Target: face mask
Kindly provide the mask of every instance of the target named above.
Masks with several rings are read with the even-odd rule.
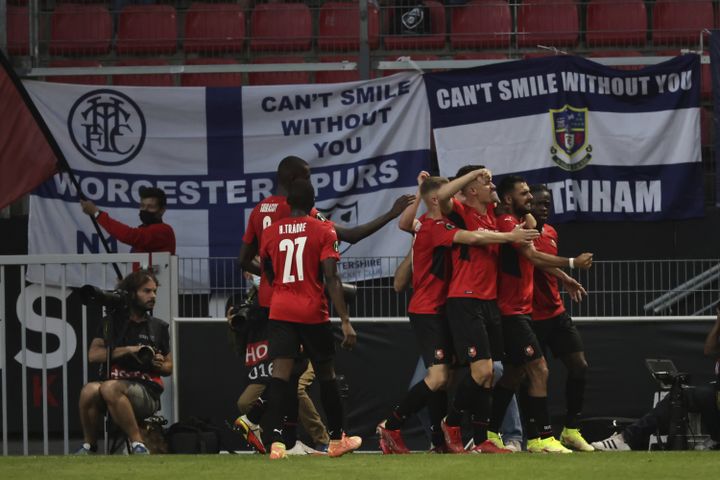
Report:
[[[143,224],[148,225],[158,223],[162,222],[161,221],[156,215],[155,213],[143,210],[142,209],[139,213],[139,215],[140,219]]]

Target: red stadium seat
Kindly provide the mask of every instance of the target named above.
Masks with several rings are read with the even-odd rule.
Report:
[[[311,49],[312,33],[312,21],[309,7],[301,3],[270,3],[256,5],[251,15],[251,24],[252,36],[250,45],[251,51],[305,51]]]
[[[249,74],[249,85],[278,85],[301,84],[306,84],[310,83],[310,73],[306,71],[295,71],[291,72],[258,72]],[[304,63],[303,57],[261,57],[253,60],[252,64],[288,63]]]
[[[107,85],[106,75],[82,75],[80,76],[50,76],[46,77],[47,82],[93,85]],[[49,67],[100,67],[102,66],[99,61],[85,60],[54,60],[49,63]]]
[[[539,44],[549,46],[577,46],[579,34],[578,11],[575,0],[526,0],[519,7],[517,25],[517,41],[518,47],[535,47]]]
[[[359,49],[359,8],[357,3],[343,3],[330,1],[325,3],[320,7],[319,16],[319,24],[318,47],[324,51],[343,51]],[[368,40],[371,50],[379,47],[379,14],[377,6],[368,4]]]
[[[680,46],[699,45],[699,36],[703,29],[710,29],[714,28],[713,6],[711,1],[687,0],[683,1],[673,0],[656,0],[652,13],[653,19],[653,39],[654,45],[665,45],[672,44]]]
[[[216,87],[235,87],[243,84],[242,73],[186,73],[181,76],[181,86],[187,86]],[[236,60],[225,58],[197,58],[185,60],[186,65],[202,65],[239,64]]]
[[[130,86],[156,86],[163,87],[175,85],[172,74],[167,73],[165,74],[144,74],[122,75],[114,75],[111,82],[115,85]],[[116,66],[159,66],[168,65],[167,61],[163,59],[136,59],[132,60],[123,60],[116,63]]]
[[[403,56],[410,56],[411,60],[418,61],[428,61],[439,60],[439,56],[432,54],[413,53],[413,54]],[[408,71],[411,69],[402,69],[398,70],[382,70],[382,76],[389,76],[398,73],[402,71]],[[397,56],[391,56],[384,59],[386,61],[395,61],[399,60]],[[442,71],[438,69],[433,69],[431,70],[425,70],[428,71]]]
[[[454,59],[459,60],[485,60],[504,59],[508,59],[508,56],[506,54],[494,52],[470,52],[468,53],[458,53],[453,56]]]
[[[512,29],[512,22],[509,4],[504,0],[472,0],[465,5],[452,8],[450,41],[453,48],[507,48],[510,44],[510,33]]]
[[[643,57],[642,53],[636,50],[597,50],[590,53],[587,57],[596,58],[628,57]],[[645,67],[645,65],[610,65],[609,67],[621,70],[639,70]]]
[[[428,7],[430,18],[430,29],[431,33],[424,35],[395,35],[385,34],[384,41],[385,48],[389,50],[436,49],[441,49],[445,47],[446,37],[446,21],[445,8],[439,1],[433,0],[427,0],[423,3]],[[385,9],[388,20],[388,25],[392,24],[393,19],[395,12],[392,8]]]
[[[24,6],[13,6],[9,5],[7,8],[7,50],[9,55],[29,55],[29,24],[28,7]]]
[[[645,45],[647,29],[647,15],[645,5],[642,0],[591,0],[587,7],[587,24],[586,41],[589,46],[611,46],[618,47],[632,45]]]
[[[189,53],[205,52],[209,53],[222,52],[239,52],[243,50],[245,37],[245,16],[242,8],[239,4],[219,3],[192,3],[187,10],[185,18],[184,49]]]
[[[337,83],[359,81],[360,79],[360,74],[359,70],[351,70],[347,71],[319,71],[315,73],[315,83],[321,83],[325,84],[330,83]],[[347,61],[358,63],[358,56],[327,56],[320,58],[320,62],[327,63]]]
[[[177,35],[176,14],[175,7],[168,5],[128,5],[121,10],[118,21],[116,51],[120,54],[171,54],[177,51]]]
[[[51,33],[49,47],[50,55],[78,54],[83,55],[105,54],[109,52],[112,38],[112,21],[108,8],[101,5],[61,4],[52,12],[51,23]]]

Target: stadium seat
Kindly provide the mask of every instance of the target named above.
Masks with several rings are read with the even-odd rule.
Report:
[[[319,71],[315,73],[315,83],[323,83],[321,84],[334,83],[351,82],[360,80],[360,74],[359,70],[349,70],[347,71]],[[347,61],[354,62],[358,62],[358,56],[345,56],[326,56],[320,58],[320,62],[327,63]]]
[[[427,0],[423,3],[428,7],[430,18],[430,27],[431,33],[424,35],[395,35],[385,34],[384,41],[385,48],[389,50],[436,49],[441,49],[445,47],[446,37],[446,21],[445,8],[439,1],[433,0]],[[392,24],[395,11],[391,8],[385,8],[386,17],[388,26]],[[389,28],[384,30],[388,32]]]
[[[235,87],[243,84],[242,73],[186,73],[181,75],[181,86],[187,86],[210,87]],[[185,62],[186,65],[203,65],[238,64],[237,60],[225,58],[214,58],[203,58],[187,59]]]
[[[713,6],[711,1],[687,0],[683,1],[673,0],[656,0],[652,11],[653,23],[653,32],[652,36],[654,45],[674,45],[683,46],[698,45],[701,32],[705,29],[714,29],[714,23]]]
[[[343,51],[359,49],[359,8],[357,3],[331,2],[323,3],[319,11],[319,23],[318,46],[322,51]],[[368,4],[368,42],[371,49],[376,49],[379,45],[379,13],[376,6]]]
[[[647,16],[645,4],[642,0],[591,0],[587,7],[587,24],[586,41],[588,46],[593,47],[597,46],[620,47],[632,45],[645,45],[647,30]]]
[[[118,54],[174,54],[177,49],[177,35],[176,14],[175,7],[168,5],[128,5],[121,10],[118,21],[116,50]]]
[[[579,38],[578,11],[575,0],[526,0],[519,6],[517,24],[517,47],[534,47],[541,45],[558,47],[563,46],[576,46]]]
[[[510,44],[510,33],[512,29],[512,22],[509,4],[503,0],[472,0],[465,5],[453,7],[451,15],[451,27],[450,40],[453,48],[507,48]]]
[[[49,49],[50,55],[90,55],[107,54],[110,50],[112,35],[112,21],[108,8],[102,5],[66,4],[58,4],[51,17],[51,31]]]
[[[17,6],[7,5],[7,50],[9,55],[29,55],[29,24],[28,7],[24,6]]]
[[[411,60],[418,61],[431,61],[441,59],[436,55],[432,54],[414,53],[403,55],[404,56],[409,56]],[[411,71],[411,69],[401,69],[399,70],[382,70],[382,76],[388,76],[404,71]],[[396,61],[399,59],[398,56],[391,56],[383,59],[386,61]],[[424,71],[431,71],[433,72],[442,70],[436,69],[426,70]]]
[[[643,55],[640,51],[634,50],[596,50],[589,53],[588,57],[595,58],[627,57],[642,57]],[[627,71],[639,70],[645,67],[645,65],[612,65],[608,67],[620,70],[629,70]]]
[[[80,76],[50,76],[46,77],[47,82],[93,85],[107,85],[107,80],[105,75],[82,75]],[[101,63],[97,61],[87,60],[71,60],[54,60],[49,63],[49,67],[102,67]]]
[[[312,40],[312,21],[309,7],[301,3],[268,3],[256,5],[251,15],[251,36],[250,47],[252,51],[305,51],[310,49]]]
[[[242,52],[244,46],[245,34],[245,16],[241,6],[237,4],[223,3],[192,3],[185,14],[184,48],[187,53],[196,53],[200,52],[209,53]]]
[[[306,71],[295,71],[291,72],[258,72],[249,74],[249,85],[278,85],[301,84],[306,84],[310,83],[310,73]],[[303,57],[261,57],[253,60],[252,64],[288,63],[305,63]]]
[[[122,75],[114,75],[112,78],[113,85],[132,86],[175,86],[172,74],[167,73],[165,74],[144,74]],[[116,63],[116,66],[159,66],[168,65],[167,61],[163,59],[135,59],[131,60],[122,60]]]

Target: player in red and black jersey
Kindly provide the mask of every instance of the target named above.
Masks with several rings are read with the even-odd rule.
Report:
[[[537,251],[533,245],[502,245],[500,252],[500,270],[498,278],[498,304],[502,317],[505,351],[504,374],[496,386],[493,399],[494,403],[490,428],[491,432],[497,432],[510,399],[517,390],[523,377],[527,375],[529,384],[525,415],[527,419],[526,432],[528,440],[527,449],[531,452],[570,453],[569,449],[562,446],[552,434],[547,403],[547,386],[548,370],[540,344],[531,326],[533,287],[533,278],[535,267],[547,269],[560,278],[573,297],[577,297],[584,292],[580,284],[559,269],[566,266],[588,269],[592,263],[592,254],[584,253],[572,259],[551,255]],[[523,223],[522,219],[531,211],[532,196],[525,180],[515,175],[507,175],[498,186],[498,195],[506,213],[498,217],[498,230],[511,231]]]
[[[567,369],[566,388],[566,413],[564,427],[560,437],[561,443],[568,448],[580,451],[593,451],[594,449],[582,436],[578,427],[584,401],[587,365],[582,338],[565,307],[560,295],[558,277],[542,269],[535,269],[533,286],[532,327],[543,350],[549,348],[555,357],[561,359]],[[537,251],[553,255],[558,255],[558,234],[554,227],[547,223],[551,210],[551,194],[545,185],[539,184],[530,187],[532,198],[532,214],[537,222],[537,227],[541,235],[533,242]]]
[[[290,217],[280,220],[267,228],[260,247],[262,269],[273,288],[268,326],[270,356],[273,361],[273,370],[267,395],[269,405],[266,414],[268,423],[273,429],[270,459],[284,458],[286,454],[280,426],[287,399],[297,395],[288,386],[295,359],[299,357],[302,350],[312,363],[319,380],[321,397],[328,420],[328,432],[330,436],[329,456],[339,456],[360,447],[360,437],[346,437],[342,431],[343,411],[333,366],[334,342],[327,301],[324,291],[325,284],[341,321],[343,336],[342,346],[351,350],[357,339],[350,322],[336,265],[339,259],[337,235],[332,225],[310,216],[314,203],[314,189],[309,180],[298,179],[292,183],[287,199],[291,208]]]
[[[456,274],[453,264],[452,275],[448,275],[449,249],[469,248],[474,249],[499,243],[517,241],[530,241],[537,233],[522,229],[506,234],[485,230],[457,228],[457,223],[465,223],[462,219],[452,222],[443,216],[443,211],[452,211],[458,207],[450,195],[442,196],[443,191],[449,191],[448,186],[456,191],[480,176],[487,179],[487,171],[482,169],[474,172],[461,180],[451,182],[441,177],[428,177],[421,183],[419,193],[427,208],[427,213],[420,219],[414,221],[415,239],[413,247],[413,282],[414,292],[409,308],[411,325],[416,332],[428,373],[425,379],[414,386],[388,419],[377,428],[381,438],[381,447],[385,453],[403,453],[406,451],[398,430],[407,417],[429,402],[433,392],[444,390],[447,384],[452,349],[458,358],[470,357],[471,374],[461,384],[453,404],[453,413],[448,418],[460,417],[456,426],[452,425],[454,435],[451,439],[445,438],[446,448],[455,453],[464,452],[459,425],[463,410],[475,410],[475,406],[483,403],[474,401],[484,395],[489,399],[489,389],[476,382],[475,377],[485,366],[483,351],[489,352],[485,326],[480,322],[473,322],[474,318],[460,319],[445,315],[445,303],[449,301],[447,293]],[[485,444],[485,451],[495,450],[491,444]],[[489,416],[489,405],[482,414]],[[405,226],[406,217],[404,213],[401,226]],[[431,418],[434,425],[441,418]],[[469,353],[470,348],[477,350],[473,353]],[[490,359],[490,373],[493,363]],[[416,214],[413,210],[410,219]]]
[[[249,216],[239,256],[239,261],[244,271],[261,276],[258,294],[259,310],[253,314],[258,318],[257,324],[262,330],[257,336],[265,336],[264,327],[267,322],[272,292],[272,288],[267,279],[263,277],[256,257],[265,229],[274,223],[290,216],[290,208],[286,199],[290,186],[295,179],[310,179],[310,168],[307,162],[298,157],[288,156],[281,161],[277,170],[277,184],[276,193],[257,204]],[[353,244],[375,232],[400,214],[413,199],[413,195],[403,195],[398,198],[388,212],[365,224],[350,228],[334,225],[339,239]],[[265,452],[258,434],[259,428],[254,420],[261,418],[264,410],[264,401],[258,396],[255,407],[252,414],[242,415],[235,420],[234,425],[246,438],[250,444],[260,451]],[[326,220],[314,206],[309,214],[321,220]],[[259,395],[263,390],[252,384],[249,386]],[[288,435],[288,441],[292,435]]]

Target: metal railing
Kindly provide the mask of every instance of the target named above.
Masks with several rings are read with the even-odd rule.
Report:
[[[117,264],[123,275],[132,271],[134,263],[147,264],[149,258],[147,254],[0,256],[0,398],[0,408],[2,416],[2,449],[4,456],[9,453],[9,440],[10,422],[20,431],[22,454],[69,453],[70,412],[77,409],[77,394],[89,378],[87,352],[93,332],[88,333],[88,308],[76,304],[70,309],[69,302],[73,289],[87,283],[103,288],[114,288],[116,281],[111,263]],[[169,254],[154,254],[152,267],[163,287],[159,289],[154,314],[169,321],[175,314],[177,294],[172,290],[175,283],[171,274],[173,261]],[[175,405],[171,382],[162,398],[164,414],[171,419]],[[51,452],[50,423],[55,431],[62,431],[60,443],[54,438]],[[61,385],[58,397],[49,392],[50,385],[56,385],[56,381]],[[49,379],[48,371],[61,369],[60,378]],[[18,380],[20,384],[8,389],[8,377]],[[17,354],[10,358],[10,346],[18,349]],[[31,436],[34,450],[41,447],[41,451],[30,451]],[[51,403],[57,410],[50,412],[48,407]],[[73,368],[69,368],[70,361],[74,358]]]
[[[589,271],[577,271],[570,272],[588,289],[588,297],[580,303],[574,303],[563,293],[566,307],[572,316],[590,318],[685,317],[711,314],[720,296],[720,259],[683,260],[671,260],[596,261]],[[179,288],[180,298],[179,317],[224,317],[227,301],[233,294],[245,292],[249,285],[234,258],[217,258],[203,259],[181,258],[179,262]],[[357,297],[350,306],[350,313],[353,317],[372,318],[405,317],[410,292],[395,293],[390,277],[357,282]],[[402,259],[401,257],[382,257],[385,271],[393,271]],[[343,262],[362,261],[362,259],[343,258]]]

